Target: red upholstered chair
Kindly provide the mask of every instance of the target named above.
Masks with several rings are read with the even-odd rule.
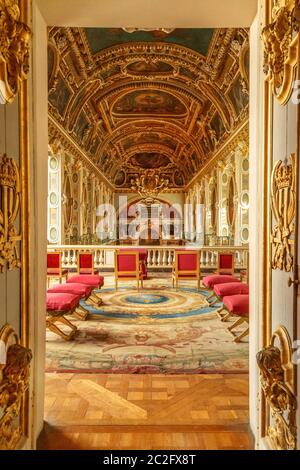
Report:
[[[245,294],[236,295],[228,296],[223,297],[223,306],[220,310],[225,310],[231,315],[237,316],[239,317],[227,330],[231,333],[234,338],[234,342],[240,342],[242,338],[249,334],[249,325],[248,327],[249,319],[249,295]],[[245,322],[247,323],[247,328],[239,333],[233,330]]]
[[[137,248],[131,249],[129,248],[124,250],[120,249],[119,252],[122,253],[122,251],[131,252],[129,251],[134,251],[139,253],[139,261],[143,262],[142,263],[143,280],[147,279],[147,266],[148,250],[144,248]]]
[[[88,252],[84,253],[79,253],[78,255],[77,266],[77,270],[78,274],[97,274],[98,272],[99,271],[94,269],[94,257],[93,253],[89,253]]]
[[[57,252],[53,253],[47,253],[47,278],[48,288],[50,284],[50,279],[53,278],[59,279],[60,284],[62,282],[62,278],[64,277],[68,280],[68,270],[66,269],[62,269],[61,257],[61,253],[60,252]]]
[[[173,267],[172,276],[173,288],[175,284],[177,290],[179,280],[193,280],[197,281],[197,288],[200,289],[200,276],[201,278],[200,269],[200,250],[175,250],[175,258]]]
[[[115,252],[115,282],[116,290],[118,287],[118,280],[137,280],[137,288],[139,291],[139,284],[141,281],[141,286],[143,289],[143,275],[142,262],[140,259],[139,252],[131,250],[119,250]]]
[[[68,293],[47,293],[46,308],[47,309],[46,326],[49,330],[57,334],[67,341],[73,339],[74,336],[78,328],[70,322],[64,315],[68,314],[72,314],[79,305],[81,297],[82,296]],[[69,334],[65,332],[55,324],[59,322],[69,327],[70,331]]]
[[[216,273],[222,275],[222,274],[226,274],[233,275],[234,273],[234,254],[232,253],[218,252],[218,260],[217,269]]]

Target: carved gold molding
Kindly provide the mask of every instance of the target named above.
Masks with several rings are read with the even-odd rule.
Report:
[[[271,5],[272,9],[271,18],[271,23],[265,26],[262,32],[262,37],[264,44],[264,70],[266,74],[266,79],[271,85],[274,95],[282,105],[286,104],[291,95],[298,59],[299,35],[299,8],[298,0],[272,0]]]
[[[261,385],[263,393],[271,413],[270,422],[267,428],[267,434],[272,446],[276,450],[295,450],[297,445],[296,411],[297,407],[297,399],[295,393],[295,385],[294,368],[292,362],[292,349],[290,337],[286,329],[282,325],[273,333],[270,344],[257,353],[257,363],[260,370]]]
[[[280,269],[288,272],[293,270],[294,260],[294,222],[296,205],[295,182],[295,156],[293,153],[290,157],[291,164],[280,160],[275,163],[271,177],[271,207],[275,222],[271,232],[272,258],[271,264],[273,269]]]
[[[0,0],[0,104],[11,103],[20,90],[20,83],[27,78],[29,71],[29,52],[31,36],[31,30],[26,24],[20,21],[20,12],[18,4],[18,0]]]
[[[5,155],[0,156],[0,194],[2,195],[0,201],[0,273],[2,272],[7,262],[8,269],[10,270],[16,267],[20,269],[21,263],[19,252],[18,245],[21,240],[21,236],[18,231],[15,225],[20,209],[20,193],[21,195],[19,170],[15,161]]]
[[[12,450],[17,448],[22,438],[26,436],[23,422],[23,406],[25,397],[29,386],[30,368],[30,364],[32,357],[32,351],[20,345],[18,337],[13,328],[7,324],[0,331],[0,348],[1,352],[0,359],[0,450]]]

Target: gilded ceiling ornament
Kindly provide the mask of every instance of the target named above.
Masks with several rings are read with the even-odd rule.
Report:
[[[295,189],[295,156],[293,153],[290,157],[291,165],[280,160],[275,163],[271,177],[271,207],[275,221],[271,234],[272,254],[272,268],[287,271],[292,271],[294,263],[294,221],[296,204]]]
[[[16,267],[20,268],[21,264],[18,247],[18,244],[21,240],[21,236],[17,231],[15,223],[19,213],[20,205],[20,183],[19,170],[15,162],[12,158],[8,158],[5,154],[0,157],[0,193],[2,196],[0,200],[0,273],[2,272],[7,262],[9,271],[10,270]]]
[[[12,450],[16,449],[25,433],[24,426],[23,406],[26,393],[29,385],[30,369],[30,364],[32,357],[32,351],[20,345],[16,334],[10,325],[5,325],[0,331],[0,341],[3,346],[3,358],[1,354],[0,371],[0,450]]]
[[[294,367],[292,363],[292,350],[291,341],[288,332],[284,327],[281,327],[273,334],[270,345],[257,352],[257,363],[260,370],[261,387],[270,410],[272,419],[268,426],[267,433],[272,446],[276,450],[295,450],[297,447],[297,434],[296,419],[297,399],[295,394],[294,371]],[[279,342],[279,347],[275,346]]]
[[[141,176],[136,175],[136,177],[131,180],[131,187],[132,191],[136,192],[144,199],[147,204],[151,204],[157,197],[160,193],[168,189],[169,184],[169,180],[161,176],[152,169],[150,169],[145,171]]]
[[[175,30],[175,28],[139,28],[129,27],[125,28],[124,26],[123,30],[128,33],[133,33],[139,31],[151,32],[156,31],[161,31],[167,33],[165,34],[169,34]]]
[[[267,79],[271,85],[274,94],[278,100],[282,105],[286,104],[290,97],[298,59],[299,35],[299,7],[298,0],[273,0],[272,19],[273,21],[263,28],[262,37],[264,44],[264,69]]]
[[[29,72],[29,53],[31,34],[30,28],[25,24],[19,21],[20,17],[20,12],[17,0],[0,0],[0,104],[11,103],[18,93],[21,81],[26,80]]]

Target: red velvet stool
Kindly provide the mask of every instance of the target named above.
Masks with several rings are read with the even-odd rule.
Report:
[[[238,282],[234,282],[232,283],[216,284],[214,287],[214,291],[215,299],[210,303],[210,307],[219,301],[220,301],[226,296],[232,296],[242,294],[249,294],[249,287],[246,283]],[[225,321],[229,316],[228,311],[225,315],[217,311],[217,314],[222,321]]]
[[[97,275],[87,274],[79,274],[71,277],[67,280],[67,283],[78,283],[87,285],[93,287],[93,289],[102,287],[104,284],[104,277],[96,274]]]
[[[207,288],[212,289],[213,289],[216,284],[222,284],[227,283],[240,282],[240,280],[236,277],[232,275],[226,275],[212,274],[214,275],[209,275],[203,278],[203,283]]]
[[[68,314],[72,314],[79,304],[81,297],[82,296],[78,295],[67,293],[47,293],[46,306],[47,312],[46,323],[46,327],[53,332],[57,334],[66,340],[71,340],[74,336],[78,328],[70,322],[64,315]],[[68,334],[63,331],[54,323],[58,322],[62,323],[67,326],[72,330]]]
[[[94,305],[93,298],[89,299],[93,296],[92,292],[94,287],[83,284],[75,283],[65,283],[63,284],[57,284],[53,286],[46,291],[49,293],[67,293],[71,294],[78,295],[83,299],[88,302],[90,299],[92,302]],[[74,312],[74,315],[80,319],[85,320],[89,314],[88,310],[83,307],[80,304]],[[99,301],[97,298],[97,305],[99,305]]]
[[[235,342],[239,342],[241,339],[249,334],[249,326],[244,330],[240,334],[234,331],[237,327],[245,322],[246,322],[248,326],[249,320],[249,295],[245,294],[240,294],[236,295],[228,296],[223,297],[223,309],[225,308],[230,315],[234,315],[240,317],[227,329],[233,336]]]

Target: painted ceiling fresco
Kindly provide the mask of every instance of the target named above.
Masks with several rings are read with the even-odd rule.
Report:
[[[129,191],[132,177],[149,169],[155,169],[168,178],[173,191],[181,191],[211,158],[230,136],[248,117],[248,78],[249,56],[248,29],[176,29],[172,31],[138,31],[128,32],[123,29],[79,28],[60,28],[54,27],[49,29],[49,53],[48,67],[49,89],[49,112],[51,119],[89,158],[119,191]]]

